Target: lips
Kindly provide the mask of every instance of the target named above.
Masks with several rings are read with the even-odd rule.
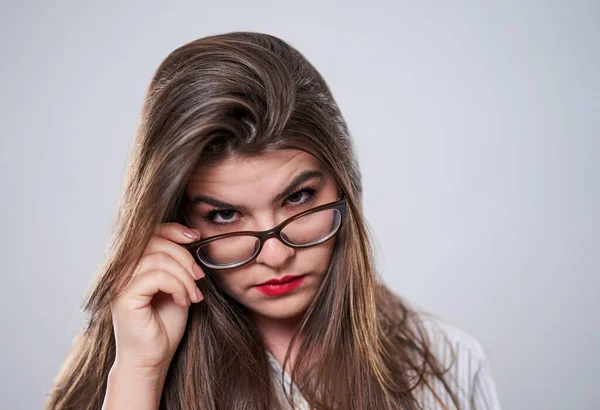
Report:
[[[300,286],[307,275],[301,275],[299,276],[287,276],[280,279],[274,279],[255,286],[258,291],[268,296],[273,296],[271,297],[279,296],[290,293]]]
[[[271,285],[278,285],[290,282],[299,278],[305,275],[289,275],[279,279],[272,279],[268,281],[262,283],[256,286]]]

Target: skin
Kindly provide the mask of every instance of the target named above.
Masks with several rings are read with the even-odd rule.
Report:
[[[204,217],[217,208],[204,202],[199,202],[190,206],[186,215],[192,227],[198,230],[203,238],[217,234],[224,229],[231,231],[247,230],[260,231],[269,229],[301,211],[336,200],[338,191],[337,184],[316,158],[306,152],[297,150],[283,150],[248,158],[232,158],[213,166],[197,168],[189,179],[185,190],[188,198],[195,198],[200,195],[213,197],[230,204],[244,205],[248,208],[244,214],[234,207],[213,215],[213,222],[223,224],[215,229]],[[305,312],[322,282],[330,262],[335,244],[335,237],[323,243],[309,248],[290,248],[274,237],[266,241],[260,253],[254,261],[240,267],[217,273],[216,279],[223,291],[250,310],[251,318],[269,349],[276,359],[282,362],[295,328]],[[265,295],[257,290],[254,286],[269,280],[281,278],[287,275],[307,275],[301,285],[291,293],[275,297]],[[305,170],[316,170],[322,173],[322,177],[313,177],[296,186],[290,193],[296,192],[272,204],[272,199],[285,190],[294,177]],[[312,195],[309,191],[297,192],[306,186],[317,188],[317,192]]]
[[[116,346],[116,356],[109,375],[103,410],[134,408],[141,410],[158,409],[166,375],[172,358],[183,335],[191,303],[199,303],[204,299],[195,282],[205,275],[190,253],[181,246],[215,234],[216,225],[210,225],[204,217],[215,208],[204,202],[197,202],[185,212],[192,229],[176,223],[159,224],[132,275],[131,282],[110,307]],[[301,211],[336,200],[338,189],[333,178],[312,155],[297,150],[283,150],[248,158],[232,158],[208,167],[200,167],[193,172],[184,189],[188,197],[208,196],[237,205],[221,211],[215,218],[220,222],[233,219],[236,225],[227,228],[233,231],[244,230],[268,230]],[[246,265],[217,273],[216,280],[225,293],[249,309],[250,317],[273,356],[281,363],[296,327],[321,284],[330,262],[336,241],[335,237],[314,247],[298,249],[290,248],[275,238],[269,239],[256,259]],[[288,275],[307,275],[301,285],[290,293],[276,297],[264,295],[254,287],[258,284]],[[288,191],[289,183],[306,170],[320,171],[321,177],[312,177]],[[313,193],[302,191],[307,185],[318,190]],[[292,367],[296,352],[293,345],[290,363]],[[246,205],[243,213],[238,210],[239,205]],[[281,199],[272,200],[284,191]]]

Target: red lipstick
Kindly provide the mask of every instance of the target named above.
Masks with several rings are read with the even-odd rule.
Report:
[[[286,276],[280,279],[273,279],[256,286],[257,290],[268,296],[277,296],[285,294],[290,292],[296,289],[302,282],[307,275],[303,275],[301,276]]]

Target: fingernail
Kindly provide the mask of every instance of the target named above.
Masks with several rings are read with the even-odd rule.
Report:
[[[203,298],[203,295],[202,295],[200,290],[197,286],[195,290],[198,300],[199,303]]]
[[[195,240],[199,239],[200,237],[200,235],[194,231],[189,230],[185,230],[184,232],[183,230],[183,235],[190,239]]]
[[[195,263],[194,262],[193,268],[193,272],[194,274],[196,279],[199,279],[205,276],[205,275],[201,268]]]

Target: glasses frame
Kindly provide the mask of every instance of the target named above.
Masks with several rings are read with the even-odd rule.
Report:
[[[265,231],[240,231],[217,235],[184,245],[184,246],[194,257],[197,262],[204,268],[219,270],[233,269],[244,265],[254,260],[260,253],[263,247],[265,241],[271,238],[277,238],[284,244],[293,248],[305,248],[315,246],[325,242],[334,236],[340,229],[346,216],[346,212],[347,200],[341,191],[336,201],[321,205],[307,210],[297,214],[285,220],[273,228]],[[315,242],[304,245],[299,245],[293,244],[287,241],[282,237],[281,232],[288,224],[306,215],[329,209],[337,209],[340,213],[340,222],[337,228],[329,234]],[[252,257],[244,261],[239,262],[224,266],[207,263],[201,260],[197,253],[198,249],[210,242],[233,236],[251,236],[256,237],[259,241],[259,247]]]

